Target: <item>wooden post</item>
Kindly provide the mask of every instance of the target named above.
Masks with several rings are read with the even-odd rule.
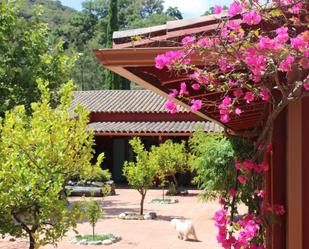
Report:
[[[299,101],[292,103],[288,106],[287,135],[287,204],[288,202],[287,211],[287,249],[303,249],[302,240],[302,170],[302,103],[300,99]]]

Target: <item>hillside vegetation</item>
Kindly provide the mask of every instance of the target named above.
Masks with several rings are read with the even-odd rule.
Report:
[[[93,49],[106,47],[107,39],[107,31],[109,11],[109,0],[85,0],[82,4],[82,10],[78,11],[62,5],[60,1],[46,0],[25,0],[21,9],[20,15],[27,19],[31,18],[34,14],[37,5],[41,6],[43,13],[40,19],[43,22],[47,23],[50,31],[50,43],[56,43],[60,38],[64,42],[63,46],[66,52],[77,57],[75,65],[72,70],[71,75],[78,87],[83,90],[102,89],[106,87],[104,83],[104,69],[98,62],[93,53]],[[163,0],[118,0],[118,25],[120,30],[151,26],[165,23],[169,20],[181,19],[182,15],[177,8],[169,8],[164,12]]]

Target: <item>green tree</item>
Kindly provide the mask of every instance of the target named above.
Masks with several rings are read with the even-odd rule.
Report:
[[[167,8],[166,12],[165,12],[167,16],[173,17],[179,20],[182,19],[183,19],[182,13],[179,11],[178,7],[171,7]]]
[[[189,143],[192,154],[190,160],[191,168],[196,171],[196,175],[193,180],[193,183],[197,184],[199,188],[204,190],[204,197],[208,199],[219,197],[226,189],[226,193],[233,185],[236,174],[236,170],[234,164],[236,156],[232,145],[229,139],[220,134],[214,133],[206,133],[202,131],[196,131],[190,139]]]
[[[154,163],[150,161],[149,153],[144,147],[144,146],[139,138],[134,138],[129,142],[132,147],[134,152],[136,155],[136,162],[131,162],[125,161],[123,169],[123,174],[127,179],[130,186],[134,188],[139,192],[141,196],[140,207],[140,214],[143,215],[144,200],[148,189],[153,185],[155,178],[157,174],[158,168]]]
[[[57,43],[54,47],[49,44],[47,25],[39,21],[41,14],[40,8],[37,10],[32,18],[26,19],[20,16],[21,1],[0,1],[0,97],[0,116],[3,116],[5,111],[10,109],[17,105],[23,104],[28,112],[30,109],[30,103],[37,101],[40,97],[40,93],[37,87],[36,79],[39,77],[50,82],[48,87],[52,92],[53,96],[56,96],[61,84],[69,80],[69,72],[74,61],[64,54],[62,47],[62,43]]]
[[[168,140],[158,146],[152,146],[149,155],[151,162],[155,164],[159,167],[158,176],[164,188],[166,182],[168,182],[170,177],[172,180],[176,190],[178,189],[178,183],[176,177],[176,173],[184,173],[190,171],[190,167],[187,161],[187,154],[185,144],[185,142],[179,143],[175,143],[171,140]],[[164,189],[163,191],[163,200],[164,198]]]
[[[93,52],[93,49],[101,48],[105,48],[108,40],[110,48],[112,42],[110,34],[108,37],[108,25],[110,17],[109,12],[109,5],[115,1],[105,0],[85,0],[82,4],[82,11],[79,12],[67,7],[63,6],[60,1],[44,0],[25,0],[18,14],[27,21],[35,19],[34,5],[38,4],[42,5],[43,13],[36,19],[48,26],[44,38],[49,41],[49,50],[60,38],[65,42],[58,47],[60,51],[64,50],[66,55],[78,54],[76,62],[69,71],[69,75],[81,90],[110,89],[129,89],[130,82],[116,74],[116,79],[109,79],[105,80],[105,71],[98,61]],[[163,0],[118,0],[118,27],[113,30],[120,30],[145,27],[163,24],[171,20],[180,19],[181,13],[175,8],[170,8],[164,13]],[[109,82],[106,86],[105,82]],[[11,106],[15,106],[13,102]],[[42,42],[37,43],[42,45]],[[23,40],[18,38],[17,40]]]
[[[113,35],[114,31],[118,31],[119,29],[118,16],[118,0],[110,0],[109,11],[109,20],[107,28],[107,40],[106,47],[111,48],[112,48],[113,40]],[[105,88],[110,89],[130,89],[130,81],[113,72],[109,70],[105,70],[105,78],[104,80]]]
[[[228,198],[227,194],[231,188],[235,186],[235,181],[237,172],[235,166],[235,159],[242,161],[250,157],[253,151],[253,145],[251,140],[239,138],[240,137],[226,137],[219,133],[206,133],[201,130],[197,130],[189,140],[189,144],[191,152],[189,160],[189,163],[196,174],[193,180],[193,183],[197,184],[200,189],[204,190],[203,196],[206,199],[211,199],[219,197]],[[246,202],[248,190],[245,186],[238,189],[242,192],[241,198],[243,202]]]
[[[100,203],[101,202],[92,200],[90,201],[86,201],[85,204],[86,204],[85,211],[85,215],[89,223],[91,224],[92,228],[92,232],[93,240],[95,237],[95,228],[96,224],[98,221],[105,213],[102,209],[100,205]]]
[[[39,102],[31,104],[32,111],[31,116],[26,115],[25,106],[18,106],[11,111],[6,113],[5,117],[0,123],[0,235],[8,234],[18,237],[27,235],[29,239],[29,249],[37,248],[41,245],[50,244],[56,245],[57,241],[63,237],[70,227],[75,228],[77,220],[80,216],[80,208],[69,204],[64,189],[67,182],[72,176],[79,175],[89,171],[92,167],[100,167],[103,155],[98,156],[96,165],[92,166],[90,162],[93,157],[94,131],[87,129],[88,117],[88,112],[81,107],[77,107],[70,115],[67,110],[71,104],[73,83],[69,83],[62,86],[60,103],[55,109],[51,107],[51,95],[48,89],[48,84],[39,80],[39,88],[42,94],[42,98]],[[71,115],[75,116],[72,120]]]

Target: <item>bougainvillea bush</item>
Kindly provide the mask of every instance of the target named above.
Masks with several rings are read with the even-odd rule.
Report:
[[[265,192],[260,183],[263,179],[263,173],[269,170],[269,164],[262,160],[267,153],[271,153],[271,147],[270,140],[275,119],[288,104],[303,97],[309,89],[309,80],[308,76],[309,58],[308,3],[303,0],[275,0],[271,1],[247,0],[232,2],[226,13],[222,13],[222,6],[215,6],[213,19],[217,19],[218,26],[209,36],[188,36],[182,39],[182,49],[178,51],[172,51],[156,56],[156,68],[161,69],[166,68],[171,71],[186,74],[190,80],[181,83],[179,89],[172,89],[166,108],[173,113],[177,112],[177,107],[174,100],[178,98],[191,104],[192,111],[198,111],[207,106],[215,106],[220,114],[220,122],[225,123],[243,115],[244,111],[242,107],[244,103],[248,106],[263,102],[269,106],[269,116],[261,129],[246,133],[246,136],[255,139],[255,147],[252,157],[235,161],[236,174],[234,187],[229,190],[230,198],[221,201],[224,207],[215,214],[215,224],[218,229],[217,239],[223,248],[240,248],[261,249],[266,248],[266,229],[276,220],[275,218],[284,214],[284,207],[279,204],[271,205],[265,200]],[[239,219],[235,219],[237,197],[241,195],[240,186],[247,186],[251,192],[247,197],[248,213]],[[222,93],[215,101],[204,99],[189,99],[189,91],[201,91]],[[192,56],[199,57],[204,63],[205,67],[194,65],[191,61]]]

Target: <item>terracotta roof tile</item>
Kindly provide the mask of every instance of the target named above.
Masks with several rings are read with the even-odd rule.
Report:
[[[193,122],[169,121],[167,122],[104,122],[90,123],[89,126],[91,128],[97,133],[109,133],[113,134],[118,133],[129,133],[127,134],[134,133],[191,133],[197,129],[197,127],[203,127],[205,132],[222,132],[222,127],[211,122]]]
[[[122,113],[166,113],[167,111],[164,107],[166,100],[165,98],[151,91],[147,90],[99,90],[97,91],[75,91],[71,109],[78,104],[79,104],[85,107],[91,112]],[[180,112],[190,112],[182,107],[178,107]]]

